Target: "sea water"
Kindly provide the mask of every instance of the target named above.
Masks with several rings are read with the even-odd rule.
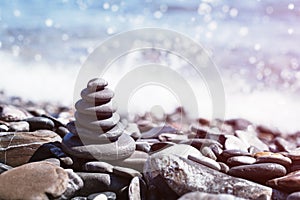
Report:
[[[72,105],[74,100],[74,87],[81,68],[90,54],[105,40],[119,33],[139,28],[150,27],[164,28],[180,32],[200,43],[206,50],[218,68],[223,82],[226,97],[225,102],[225,118],[243,117],[254,122],[277,127],[285,132],[292,133],[300,129],[300,105],[299,101],[300,75],[299,65],[300,53],[300,1],[248,0],[243,1],[233,0],[207,0],[199,1],[169,0],[163,1],[147,0],[113,1],[79,0],[75,1],[67,0],[59,0],[48,1],[30,0],[26,1],[18,0],[1,0],[0,5],[0,90],[4,91],[9,95],[17,95],[29,100],[59,102],[66,105]],[[105,76],[113,89],[121,76],[134,66],[143,62],[150,62],[166,63],[174,68],[188,80],[197,97],[199,116],[210,118],[213,108],[210,92],[201,79],[193,76],[189,67],[176,58],[169,57],[155,52],[138,55],[129,55],[121,59],[112,68],[118,69]],[[164,88],[157,85],[151,85],[134,92],[128,102],[127,111],[131,113],[147,111],[156,105],[161,105],[167,113],[180,104],[171,92]]]

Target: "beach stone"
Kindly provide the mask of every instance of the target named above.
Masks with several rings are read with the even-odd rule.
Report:
[[[13,168],[13,167],[10,166],[2,163],[0,161],[0,174],[4,172]]]
[[[282,165],[286,167],[287,168],[291,167],[292,161],[291,159],[280,154],[277,154],[275,153],[270,155],[264,156],[257,156],[256,161],[256,163],[277,163]]]
[[[141,200],[140,182],[140,181],[138,177],[134,177],[131,181],[128,189],[128,196],[129,200]]]
[[[232,156],[234,157],[230,157],[227,161],[227,164],[230,166],[235,166],[246,165],[250,165],[256,162],[256,159],[252,157],[248,156]]]
[[[91,102],[87,102],[81,99],[75,105],[75,107],[77,111],[83,114],[91,115],[95,115],[97,118],[98,119],[106,119],[112,117],[113,113],[117,111],[116,105],[111,102],[106,103],[98,106],[95,106],[95,104]]]
[[[185,194],[178,199],[179,200],[212,200],[244,200],[244,198],[235,197],[235,196],[228,194],[211,194],[203,192],[195,191],[197,192],[190,192]]]
[[[23,120],[27,118],[33,116],[25,110],[23,109],[12,105],[0,104],[0,120],[3,120],[7,122],[10,122]]]
[[[98,78],[93,78],[95,79],[92,79],[88,82],[87,87],[91,92],[94,92],[99,90],[103,90],[108,84],[106,80]]]
[[[59,200],[67,200],[73,197],[76,193],[76,192],[82,188],[84,184],[82,179],[71,169],[65,169],[65,170],[68,174],[69,179],[68,183],[67,188],[64,193],[60,196]]]
[[[234,130],[247,130],[247,128],[251,125],[253,124],[249,121],[245,119],[241,118],[236,118],[238,119],[230,119],[225,121],[225,124],[227,124],[231,126]]]
[[[248,146],[248,147],[253,146],[260,150],[261,151],[269,151],[269,149],[268,145],[263,142],[257,137],[257,133],[254,131],[241,131],[237,130],[235,132],[238,138]]]
[[[53,130],[53,129],[55,125],[53,121],[47,118],[43,117],[31,117],[33,118],[28,118],[27,117],[26,122],[28,122],[30,127],[30,131],[34,131],[42,129]]]
[[[64,193],[67,188],[69,179],[68,174],[64,169],[47,162],[35,162],[20,166],[5,172],[0,175],[0,198],[3,199],[48,199],[48,195],[55,197],[59,197]]]
[[[85,163],[84,168],[85,171],[89,172],[93,172],[108,173],[113,173],[113,170],[114,166],[106,162],[98,161],[93,161]]]
[[[203,155],[211,159],[216,160],[217,160],[217,158],[213,151],[210,147],[203,147],[200,151],[202,154]]]
[[[167,141],[177,143],[181,142],[182,140],[186,140],[189,138],[187,137],[189,136],[180,134],[166,133],[161,133],[158,137],[160,141],[166,142],[164,141]]]
[[[292,143],[288,141],[281,137],[277,137],[274,139],[274,143],[277,147],[278,151],[286,151],[288,152],[292,150],[296,149],[296,144],[294,143]]]
[[[159,151],[151,155],[163,154],[167,154],[165,155],[171,154],[179,156],[184,158],[188,158],[188,156],[193,156],[198,157],[202,156],[201,152],[195,148],[191,146],[184,144],[175,144],[175,145],[162,149],[164,150]]]
[[[299,147],[295,149],[288,152],[286,155],[288,157],[294,161],[294,160],[297,161],[295,160],[300,160],[300,148]]]
[[[299,170],[290,173],[285,176],[280,177],[267,181],[267,183],[266,184],[272,187],[277,188],[284,191],[289,192],[295,192],[299,191],[300,185],[300,172]]]
[[[290,194],[287,198],[287,200],[299,200],[300,198],[300,190],[299,192],[295,192]]]
[[[115,174],[97,173],[78,172],[76,173],[80,176],[84,183],[84,186],[76,193],[79,195],[86,196],[90,194],[95,193],[110,191],[117,193],[123,188],[129,185],[130,181],[129,179],[114,175]]]
[[[287,171],[285,167],[281,165],[274,163],[259,163],[261,164],[244,165],[233,167],[228,171],[228,174],[233,176],[242,178],[246,179],[265,184],[266,182],[267,181],[275,178],[280,177],[285,175]]]
[[[145,132],[142,132],[141,134],[141,138],[145,139],[152,138],[158,138],[158,136],[162,133],[177,133],[178,131],[178,130],[168,125],[163,126],[155,127],[154,127],[149,130]]]
[[[177,198],[189,192],[197,191],[215,194],[230,194],[241,198],[250,199],[257,199],[264,196],[268,199],[285,199],[286,195],[285,194],[273,189],[247,180],[233,177],[209,168],[205,166],[175,155],[167,154],[169,155],[162,154],[158,154],[150,157],[147,162],[144,169],[144,175],[148,183],[156,186],[160,193],[166,197],[170,197],[166,188],[161,184],[166,184],[175,194]]]
[[[115,166],[120,166],[124,167],[131,168],[140,172],[142,172],[145,163],[149,157],[150,156],[146,153],[141,151],[135,151],[131,156],[123,160],[118,160],[110,161],[108,162]]]
[[[21,121],[17,122],[10,122],[9,126],[9,130],[7,131],[14,132],[25,132],[29,131],[29,123],[24,121]]]
[[[39,147],[46,143],[58,141],[59,143],[62,139],[54,132],[47,130],[40,130],[33,132],[0,132],[0,162],[13,166],[18,166],[27,163],[31,157]]]
[[[225,158],[226,159],[227,159],[234,156],[251,156],[251,154],[246,151],[240,150],[224,150],[221,154],[221,156]]]
[[[0,124],[0,132],[7,132],[9,129],[9,127],[3,124]]]
[[[215,170],[220,171],[221,169],[220,165],[219,164],[219,163],[212,159],[208,158],[204,156],[199,156],[197,157],[189,155],[188,158],[188,159],[200,164],[204,165]]]
[[[171,146],[175,145],[175,143],[171,142],[158,142],[153,144],[152,144],[150,148],[150,152],[148,153],[154,153],[162,150]]]
[[[142,132],[146,132],[157,126],[157,125],[152,122],[153,121],[147,120],[139,120],[135,123],[137,123],[138,127],[141,132],[142,134]]]
[[[59,126],[55,131],[62,139],[67,133],[68,135],[69,131],[66,127],[62,126]]]
[[[74,197],[70,200],[88,200],[87,197],[77,196],[75,197]]]
[[[42,145],[37,149],[31,157],[28,162],[34,162],[39,161],[50,158],[56,158],[65,166],[69,166],[73,164],[73,162],[72,158],[71,158],[63,152],[60,142],[50,142]]]
[[[229,135],[224,136],[226,137],[225,145],[224,146],[225,150],[240,150],[245,151],[247,152],[249,147],[250,146],[246,144],[241,140],[237,137],[235,136]]]
[[[217,141],[212,139],[211,139],[193,138],[195,139],[189,139],[181,141],[180,144],[188,144],[198,149],[202,149],[204,147],[209,146],[214,144],[219,146],[221,148],[224,146]]]
[[[200,138],[213,139],[218,141],[219,138],[223,136],[224,136],[223,133],[218,130],[210,128],[211,127],[204,126],[197,124],[192,124],[190,128],[191,131],[195,133],[196,133],[196,138]]]
[[[55,158],[48,158],[40,161],[45,161],[57,166],[61,166],[60,161],[59,159]]]
[[[219,170],[224,173],[228,173],[229,169],[230,169],[228,165],[222,162],[218,162],[220,166],[221,169]]]
[[[105,160],[103,161],[113,160],[124,159],[128,157],[134,152],[135,148],[135,143],[134,141],[129,135],[123,134],[119,137],[117,141],[109,143],[103,144],[82,144],[82,143],[79,138],[74,135],[70,133],[64,137],[63,142],[63,150],[70,154],[80,158],[92,159]]]
[[[117,175],[127,178],[142,177],[142,175],[139,171],[129,168],[117,166],[114,166],[113,171],[114,174]]]

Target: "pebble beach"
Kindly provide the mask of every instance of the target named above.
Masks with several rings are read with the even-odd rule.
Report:
[[[76,103],[74,108],[47,103],[40,103],[28,102],[16,97],[12,98],[1,94],[0,115],[0,163],[0,199],[71,199],[75,200],[96,199],[265,199],[300,199],[299,181],[300,165],[300,142],[297,133],[286,135],[262,124],[254,124],[246,119],[210,120],[203,118],[190,119],[185,113],[184,108],[180,107],[162,117],[149,112],[142,116],[138,115],[132,120],[119,116],[116,109],[112,104],[114,92],[107,87],[108,83],[102,79],[95,78],[89,81],[81,93],[82,98]]]
[[[247,0],[243,1],[229,0],[203,0],[199,1],[165,0],[100,1],[94,0],[13,1],[2,0],[0,6],[0,200],[150,200],[166,199],[177,200],[240,200],[244,199],[265,200],[300,200],[300,91],[300,46],[296,44],[300,39],[299,17],[300,1]]]

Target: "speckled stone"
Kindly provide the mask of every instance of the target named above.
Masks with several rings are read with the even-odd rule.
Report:
[[[190,155],[189,154],[188,159],[193,161],[202,165],[204,165],[215,170],[220,171],[221,169],[220,165],[219,164],[219,163],[214,160],[204,156],[196,156],[198,157]]]
[[[285,176],[284,176],[270,180],[266,184],[272,187],[280,189],[284,191],[291,192],[295,192],[299,191],[300,185],[300,171],[295,171],[290,173]]]
[[[67,188],[69,179],[68,174],[64,169],[50,163],[46,162],[34,162],[17,167],[1,174],[0,177],[0,199],[48,199],[47,194],[49,194],[54,197],[58,197],[64,193]]]

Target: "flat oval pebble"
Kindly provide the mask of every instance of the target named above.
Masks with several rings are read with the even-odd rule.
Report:
[[[227,159],[228,158],[235,156],[251,156],[251,154],[246,151],[240,150],[224,150],[221,154],[221,156]]]
[[[83,145],[79,138],[75,135],[74,135],[70,133],[64,137],[63,142],[63,146],[62,146],[65,151],[70,154],[80,158],[93,159],[95,158],[99,160],[115,160],[124,159],[128,157],[134,152],[135,148],[135,143],[133,139],[129,136],[125,134],[123,134],[119,137],[117,141],[109,143],[103,144],[89,144]]]
[[[69,179],[68,174],[64,169],[50,163],[46,162],[35,162],[20,166],[5,172],[0,175],[0,199],[33,199],[31,200],[40,199],[48,199],[47,193],[48,194],[54,197],[58,197],[64,193],[67,188],[68,183]]]
[[[75,115],[76,121],[78,124],[76,123],[76,126],[79,126],[90,130],[94,130],[98,131],[99,129],[101,130],[102,128],[103,132],[105,132],[111,129],[115,126],[117,125],[117,124],[120,120],[120,116],[116,113],[113,114],[110,118],[102,120],[98,120],[94,114],[94,116],[90,115],[86,115],[81,113],[76,112]]]
[[[214,153],[211,148],[206,146],[207,147],[204,147],[200,150],[203,155],[214,160],[217,160],[217,158],[215,154]]]
[[[85,163],[84,168],[85,171],[89,172],[93,172],[108,173],[112,173],[113,171],[114,166],[113,166],[110,164],[106,162],[98,161],[93,161]]]
[[[248,156],[232,156],[234,157],[230,157],[227,161],[227,164],[230,166],[237,166],[244,165],[248,165],[252,164],[256,162],[256,159],[252,157]]]
[[[280,155],[282,156],[277,156],[272,155],[268,156],[261,156],[257,157],[256,162],[257,163],[277,163],[282,165],[288,168],[292,163],[292,160],[290,158]]]
[[[107,81],[101,78],[93,78],[95,79],[91,79],[87,84],[87,87],[91,92],[104,89],[108,84]]]
[[[28,118],[27,117],[26,122],[28,122],[30,127],[30,131],[36,131],[34,130],[44,129],[51,130],[53,129],[55,125],[53,121],[48,118],[42,117],[31,117],[33,118]]]
[[[237,150],[246,151],[247,153],[249,145],[247,145],[237,137],[230,135],[226,135],[226,139],[225,144],[224,146],[225,150]]]
[[[257,137],[257,133],[253,131],[243,131],[237,130],[235,132],[238,138],[242,141],[248,146],[253,146],[260,150],[261,151],[268,151],[269,149],[268,145],[263,142]]]
[[[299,191],[300,185],[300,172],[299,170],[290,173],[285,176],[284,176],[270,180],[266,184],[272,187],[280,189],[284,191],[291,192],[295,192]]]
[[[287,171],[285,167],[281,165],[274,163],[260,163],[262,164],[243,165],[235,167],[230,168],[230,169],[227,174],[234,176],[246,179],[265,184],[265,182],[274,178],[280,177],[285,175]]]
[[[114,166],[113,171],[114,174],[127,178],[142,177],[142,174],[138,171],[130,168],[117,166]]]
[[[86,88],[82,90],[81,95],[82,99],[88,102],[95,103],[95,105],[101,105],[101,104],[109,102],[113,97],[114,96],[114,92],[111,90],[107,88],[104,89],[99,91],[93,92],[90,91]]]
[[[96,106],[95,107],[95,103],[87,102],[81,99],[80,100],[76,102],[75,107],[78,112],[88,115],[96,116],[97,119],[106,119],[112,117],[113,113],[117,111],[115,104],[114,104],[111,102],[102,105]]]
[[[198,163],[206,166],[215,170],[220,171],[221,169],[220,165],[219,164],[219,163],[212,159],[208,158],[204,156],[196,156],[198,157],[190,155],[189,154],[188,159]]]

